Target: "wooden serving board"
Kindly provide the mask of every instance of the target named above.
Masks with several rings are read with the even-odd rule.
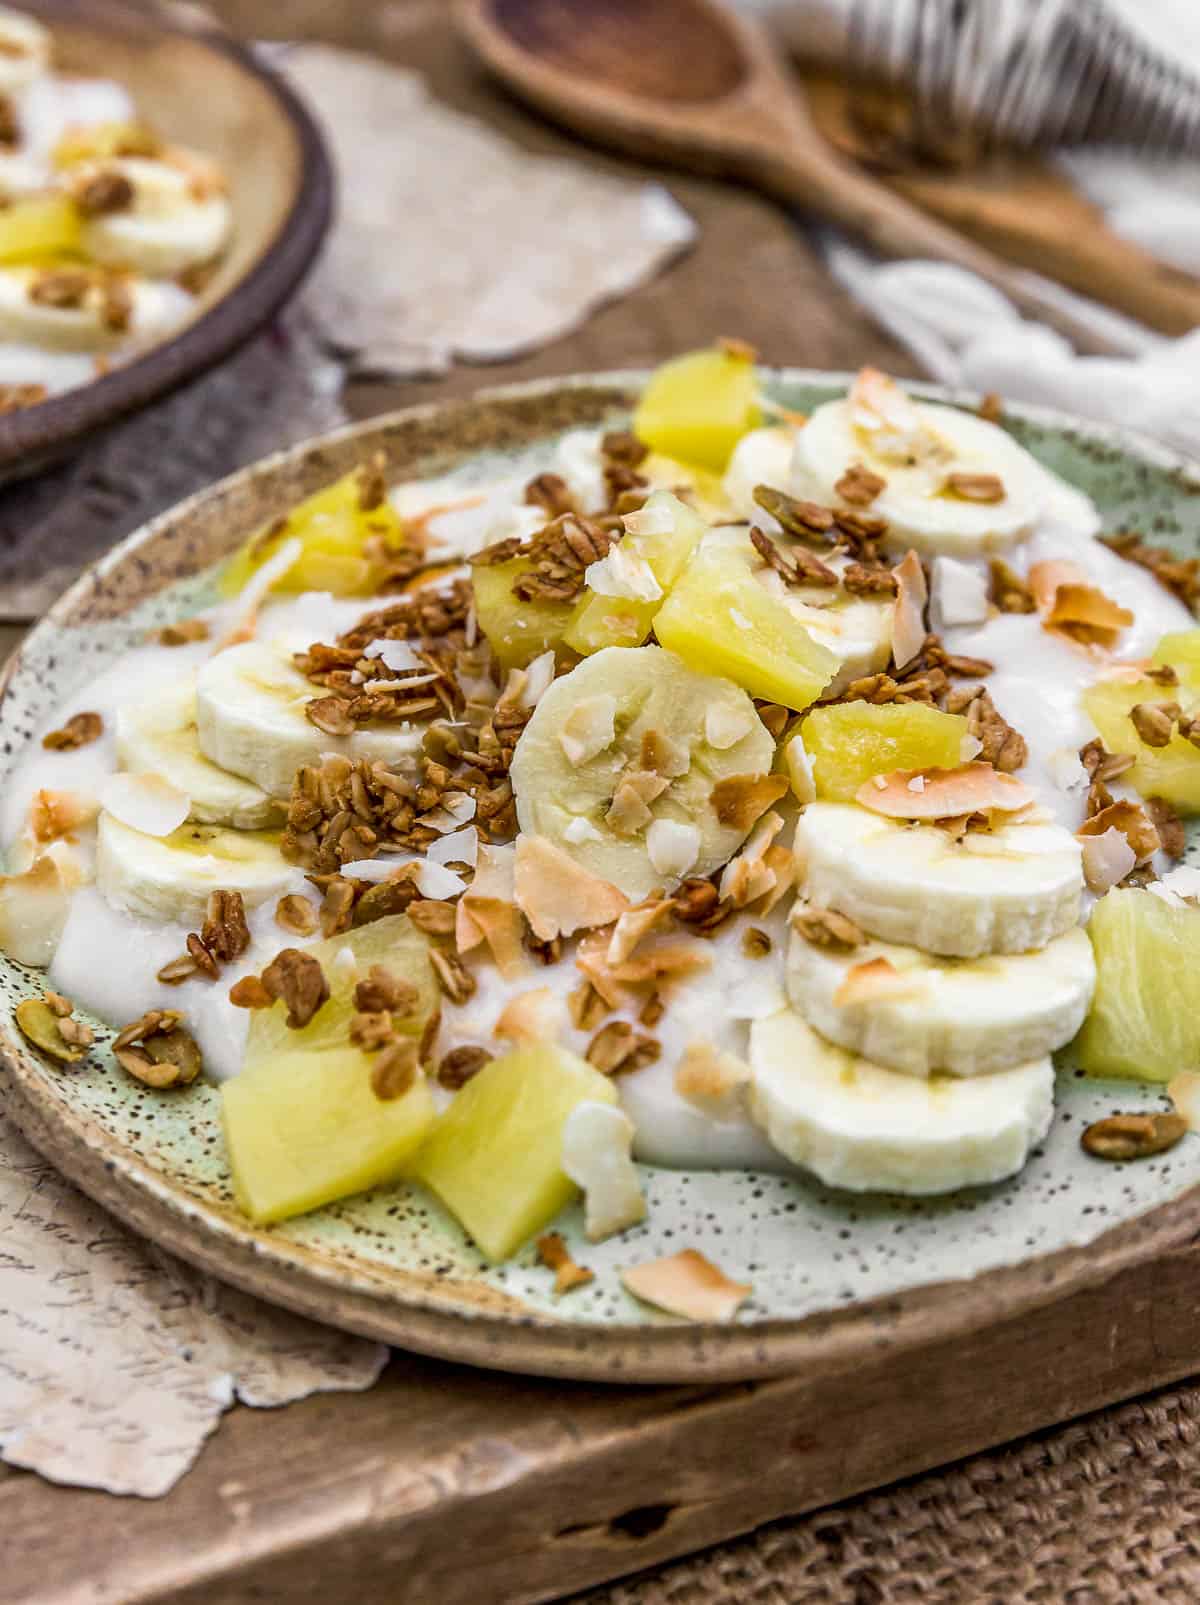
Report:
[[[1050,1304],[1018,1320],[998,1316],[965,1338],[881,1351],[849,1372],[826,1368],[798,1376],[736,1386],[619,1389],[536,1381],[399,1355],[370,1394],[315,1397],[278,1413],[236,1410],[174,1493],[159,1502],[140,1502],[52,1487],[29,1475],[0,1471],[0,1530],[4,1535],[0,1598],[8,1605],[167,1605],[331,1605],[515,1605],[550,1600],[691,1551],[776,1518],[818,1507],[1180,1378],[1200,1366],[1200,1242],[1127,1266],[1099,1287]]]

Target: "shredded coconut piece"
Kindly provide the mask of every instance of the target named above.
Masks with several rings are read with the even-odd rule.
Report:
[[[756,717],[750,705],[730,706],[724,703],[715,703],[707,709],[705,717],[705,738],[710,746],[723,751],[732,747],[752,730]]]
[[[603,839],[600,831],[585,816],[578,816],[562,831],[563,839],[575,845],[588,841],[598,841]]]
[[[427,861],[436,864],[464,863],[473,868],[476,864],[479,845],[479,839],[477,829],[473,825],[441,836],[426,848]]]
[[[699,828],[695,824],[678,822],[667,818],[657,818],[649,825],[645,837],[648,856],[655,871],[665,876],[682,877],[688,874],[698,858],[702,840]]]
[[[985,622],[988,616],[988,583],[986,573],[966,562],[945,556],[938,556],[932,561],[931,612],[933,627],[939,631],[952,627],[973,625]]]
[[[612,694],[606,693],[577,701],[558,733],[559,742],[569,762],[576,766],[588,761],[612,745],[615,739],[616,698]]]
[[[599,1101],[585,1100],[574,1107],[563,1126],[561,1160],[564,1173],[584,1191],[585,1231],[589,1241],[600,1241],[637,1223],[645,1217],[646,1207],[632,1153],[634,1124],[620,1108]]]
[[[737,1284],[697,1250],[687,1249],[678,1254],[630,1268],[621,1272],[622,1283],[634,1296],[680,1317],[698,1321],[729,1321],[753,1290],[751,1284]]]
[[[751,622],[745,615],[735,608],[729,608],[729,615],[731,620],[738,629],[745,631],[752,628]]]
[[[369,643],[363,651],[362,656],[368,659],[379,659],[390,672],[397,674],[422,667],[421,660],[412,646],[406,641],[394,639],[379,638]]]
[[[526,679],[519,698],[519,703],[522,708],[533,709],[555,678],[555,655],[552,648],[534,659],[525,670]]]
[[[122,772],[107,776],[100,789],[99,798],[102,807],[115,818],[132,829],[157,838],[165,837],[184,824],[190,813],[191,803],[188,795],[163,777],[150,772],[131,774]]]
[[[664,593],[647,560],[628,550],[622,544],[614,544],[604,557],[588,566],[584,574],[585,585],[598,595],[647,602],[659,601]]]

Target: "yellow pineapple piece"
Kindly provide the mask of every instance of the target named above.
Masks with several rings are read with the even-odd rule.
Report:
[[[1097,978],[1092,1008],[1075,1043],[1078,1065],[1092,1075],[1166,1082],[1182,1069],[1194,1068],[1200,1061],[1200,1015],[1186,1004],[1180,988],[1200,963],[1200,908],[1172,907],[1147,890],[1112,890],[1095,904],[1088,926],[1096,960]]]
[[[282,1001],[252,1013],[245,1058],[247,1067],[299,1052],[322,1053],[339,1049],[348,1043],[354,988],[373,965],[380,965],[417,988],[418,998],[412,1013],[396,1019],[397,1028],[405,1034],[419,1036],[436,1006],[438,993],[428,956],[429,942],[403,914],[391,915],[311,945],[304,949],[321,963],[331,995],[305,1027],[295,1030],[286,1025],[287,1009]],[[339,956],[345,949],[354,956],[354,967]],[[281,936],[280,948],[289,945]]]
[[[919,703],[875,705],[860,700],[812,709],[801,724],[804,746],[810,759],[817,798],[852,802],[861,786],[873,776],[899,770],[957,767],[963,760],[963,745],[968,732],[966,719]]]
[[[117,121],[70,128],[54,147],[51,159],[56,168],[65,169],[82,162],[103,160],[122,156],[155,157],[162,152],[162,142],[151,130],[141,124]]]
[[[371,1088],[371,1057],[344,1040],[341,1047],[326,1046],[321,1052],[279,1052],[245,1069],[221,1088],[224,1132],[236,1198],[247,1215],[259,1224],[282,1220],[396,1178],[419,1147],[434,1123],[435,1106],[428,1084],[420,1074],[406,1094],[391,1100],[380,1100]]]
[[[64,195],[48,193],[16,200],[0,210],[0,263],[41,262],[48,264],[62,257],[79,255],[82,250],[82,221],[72,200]]]
[[[717,544],[705,545],[697,552],[654,619],[657,639],[696,670],[729,678],[754,695],[801,711],[815,700],[839,669],[839,658],[813,638],[783,602],[771,594],[756,580],[749,559],[738,549]]]
[[[366,510],[361,505],[363,480],[358,472],[349,473],[294,507],[285,518],[255,532],[233,556],[222,576],[222,590],[229,595],[236,594],[253,574],[278,551],[286,540],[296,537],[304,547],[300,558],[273,588],[281,592],[326,591],[345,596],[370,595],[380,578],[380,567],[368,554],[368,542],[381,544],[385,552],[397,552],[405,547],[404,525],[387,500]]]
[[[668,490],[679,496],[708,523],[715,523],[729,516],[729,503],[725,494],[721,474],[652,451],[638,466],[637,471],[657,490]]]
[[[558,647],[575,610],[575,603],[543,600],[524,601],[515,596],[512,588],[515,581],[533,566],[528,557],[518,557],[504,563],[473,566],[471,573],[479,628],[487,639],[502,669],[523,667],[548,649]]]
[[[1161,638],[1152,656],[1152,661],[1155,666],[1169,665],[1176,669],[1182,681],[1200,690],[1200,629],[1169,633]]]
[[[1165,747],[1153,747],[1143,743],[1128,714],[1139,703],[1177,702],[1189,713],[1200,707],[1200,695],[1185,683],[1181,669],[1181,684],[1167,687],[1146,678],[1111,677],[1096,682],[1081,693],[1084,707],[1109,752],[1136,754],[1137,762],[1122,778],[1142,795],[1161,797],[1183,813],[1200,813],[1200,751],[1176,731]]]
[[[490,1260],[501,1260],[512,1254],[527,1238],[548,1224],[577,1192],[561,1167],[562,1131],[569,1113],[584,1100],[615,1103],[618,1098],[610,1080],[566,1049],[546,1044],[526,1046],[490,1063],[466,1084],[438,1119],[416,1162],[413,1174],[438,1196]]]
[[[718,475],[722,474],[739,439],[761,422],[757,379],[751,354],[714,346],[684,355],[662,365],[651,375],[633,418],[634,433],[653,451]]]
[[[704,520],[668,490],[653,491],[642,508],[650,522],[670,520],[666,527],[644,533],[625,533],[619,545],[622,553],[646,563],[665,595],[677,581],[706,531]],[[577,603],[563,638],[565,645],[586,656],[608,646],[639,646],[647,639],[663,599],[648,601],[602,595],[586,590]]]

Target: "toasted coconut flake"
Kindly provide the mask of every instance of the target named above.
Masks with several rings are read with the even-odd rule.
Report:
[[[1121,799],[1101,808],[1080,826],[1077,835],[1081,840],[1103,837],[1108,830],[1115,829],[1124,836],[1135,857],[1135,864],[1146,863],[1161,846],[1159,834],[1151,818],[1140,804]]]
[[[402,674],[425,667],[424,662],[410,643],[403,640],[387,638],[377,638],[363,649],[362,656],[368,659],[379,659],[388,671],[394,674]]]
[[[475,797],[460,791],[446,791],[442,795],[436,808],[420,816],[417,823],[441,834],[455,832],[464,827],[476,816],[477,802]]]
[[[736,744],[753,729],[757,717],[752,706],[747,703],[732,707],[726,704],[720,703],[709,707],[705,717],[705,737],[708,744],[718,750],[726,750]]]
[[[493,1026],[493,1035],[517,1043],[553,1043],[559,1039],[566,1024],[566,1007],[563,999],[549,987],[541,987],[517,994],[508,1001]]]
[[[1045,560],[1032,564],[1028,572],[1027,583],[1037,611],[1045,617],[1053,613],[1059,588],[1063,586],[1086,586],[1088,582],[1087,572],[1077,563],[1067,560]]]
[[[997,811],[1011,813],[1029,807],[1036,799],[1024,784],[1011,775],[998,772],[988,763],[974,762],[954,769],[932,768],[920,771],[896,771],[886,776],[876,777],[859,788],[855,799],[865,808],[888,817],[931,820],[967,816],[977,812]],[[925,780],[924,789],[918,792],[911,789],[910,782],[918,774]]]
[[[99,801],[85,794],[42,788],[35,793],[29,809],[29,830],[34,842],[42,844],[71,837],[74,832],[91,822],[99,812]]]
[[[100,790],[100,804],[109,814],[130,828],[154,837],[165,837],[185,823],[190,813],[191,801],[186,793],[158,774],[147,772],[135,774],[119,773],[107,777]]]
[[[736,1055],[718,1050],[707,1040],[695,1040],[688,1045],[680,1059],[674,1075],[674,1089],[686,1100],[716,1119],[730,1119],[736,1114],[743,1090],[752,1078],[749,1065]]]
[[[1111,826],[1098,835],[1090,835],[1082,839],[1082,862],[1085,881],[1089,891],[1102,895],[1123,880],[1136,864],[1136,856],[1124,834],[1117,828]]]
[[[523,922],[521,913],[513,903],[502,899],[478,896],[471,891],[460,899],[455,911],[455,939],[459,952],[466,952],[485,942],[503,978],[510,980],[524,973],[528,966],[523,946]]]
[[[774,873],[764,862],[767,851],[783,826],[784,821],[779,814],[772,811],[765,814],[740,852],[725,865],[718,889],[720,901],[732,901],[736,907],[742,907],[771,891],[775,883]]]
[[[579,700],[574,706],[558,732],[558,740],[569,762],[576,766],[585,763],[612,745],[615,739],[614,719],[617,710],[616,697],[606,693]]]
[[[381,857],[373,859],[352,861],[342,865],[340,874],[347,879],[366,881],[376,884],[396,880],[412,880],[423,898],[437,900],[447,900],[458,896],[466,890],[466,883],[460,875],[434,860],[414,857]]]
[[[680,940],[662,942],[646,949],[620,964],[609,966],[610,975],[616,982],[637,985],[682,977],[712,967],[712,949],[700,942]]]
[[[608,1009],[619,1009],[625,1000],[622,986],[609,968],[607,957],[610,936],[607,932],[596,930],[583,937],[579,944],[576,955],[576,966],[586,978],[586,984],[590,985]]]
[[[686,774],[690,766],[690,755],[688,749],[659,730],[652,728],[642,732],[640,753],[640,769],[671,779]]]
[[[747,834],[761,815],[789,790],[788,779],[780,774],[743,774],[727,777],[716,784],[710,794],[710,801],[719,823]]]
[[[920,972],[908,972],[897,970],[890,960],[882,955],[851,967],[833,995],[833,1002],[836,1007],[863,1005],[890,998],[917,996],[926,989],[926,982]]]
[[[917,553],[910,549],[901,562],[894,570],[897,588],[893,609],[892,630],[892,651],[896,667],[902,669],[919,655],[926,637],[925,610],[928,594],[924,572]]]
[[[652,866],[657,873],[669,878],[679,878],[688,875],[698,858],[702,840],[699,828],[691,823],[659,818],[652,821],[646,831],[646,849]]]
[[[795,853],[775,842],[767,850],[763,859],[763,864],[773,877],[773,885],[756,900],[752,899],[756,912],[763,917],[769,914],[796,883],[799,876],[799,866]]]
[[[629,907],[627,898],[614,886],[590,873],[546,837],[521,835],[516,842],[514,884],[515,899],[536,937],[543,941],[613,922]]]
[[[1182,1071],[1169,1082],[1166,1091],[1176,1111],[1185,1122],[1189,1130],[1194,1131],[1200,1130],[1200,1073],[1193,1071]]]
[[[429,862],[445,866],[451,864],[465,864],[473,869],[477,862],[479,847],[478,831],[471,825],[440,836],[426,847],[426,857]]]
[[[559,1296],[594,1280],[594,1272],[576,1263],[572,1258],[560,1233],[551,1232],[537,1239],[536,1248],[540,1262],[555,1274],[554,1292]]]
[[[634,771],[623,776],[616,788],[605,820],[612,830],[623,836],[634,836],[647,829],[653,819],[649,805],[668,789],[669,781],[649,771]]]
[[[615,923],[606,953],[606,960],[609,965],[618,965],[631,958],[642,940],[669,917],[674,906],[670,899],[656,898],[622,914]]]
[[[71,887],[58,862],[51,853],[41,854],[22,874],[0,877],[0,949],[18,963],[42,967],[49,964],[59,941],[69,908]]]
[[[600,1241],[637,1223],[645,1217],[646,1207],[632,1153],[633,1123],[621,1108],[587,1099],[574,1107],[563,1126],[561,1160],[563,1171],[584,1192],[585,1230],[589,1241]]]
[[[698,1250],[687,1249],[675,1255],[631,1267],[621,1272],[621,1279],[627,1290],[636,1297],[669,1313],[698,1322],[729,1321],[753,1292],[752,1284],[736,1284]]]

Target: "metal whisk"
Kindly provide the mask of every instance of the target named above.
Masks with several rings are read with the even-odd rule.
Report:
[[[912,97],[913,138],[927,150],[950,147],[967,136],[981,143],[1007,143],[1021,146],[1106,141],[1134,147],[1200,155],[1200,79],[1145,43],[1103,0],[847,0],[845,68],[849,74],[907,91]]]

